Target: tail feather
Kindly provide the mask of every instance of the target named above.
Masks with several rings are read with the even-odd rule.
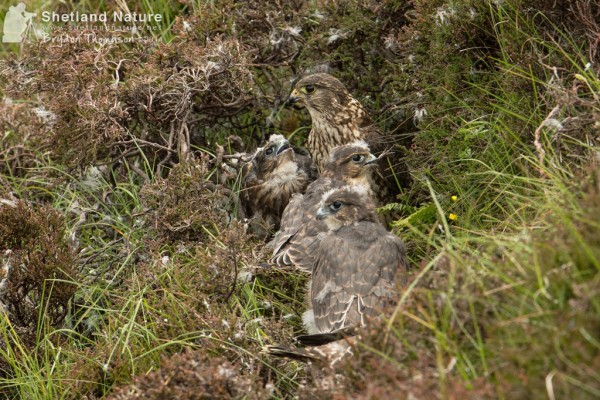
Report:
[[[293,346],[265,346],[262,351],[270,355],[292,359],[300,361],[307,362],[316,360],[320,359],[320,354],[316,354],[311,348],[301,348]]]
[[[297,347],[292,345],[272,346],[267,346],[263,348],[263,351],[270,355],[298,360],[305,362],[310,362],[314,361],[325,362],[332,366],[348,354],[352,354],[352,341],[346,340],[336,340],[323,345],[311,347]]]
[[[351,337],[356,335],[356,331],[358,330],[354,327],[339,330],[334,332],[328,333],[323,333],[307,335],[300,335],[294,338],[298,343],[304,346],[319,346]]]

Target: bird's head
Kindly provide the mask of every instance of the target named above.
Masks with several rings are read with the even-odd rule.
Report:
[[[324,167],[323,176],[354,183],[358,183],[367,184],[367,177],[371,174],[372,168],[377,165],[378,158],[371,153],[367,144],[363,141],[356,141],[349,144],[335,147],[331,152]]]
[[[260,179],[266,179],[272,174],[281,169],[287,169],[289,173],[295,173],[297,168],[294,150],[287,139],[281,135],[271,135],[267,144],[257,149],[251,161],[245,168],[245,175],[254,174]]]
[[[319,206],[316,216],[318,220],[323,221],[330,231],[336,231],[342,227],[351,225],[356,222],[365,221],[377,222],[378,218],[373,205],[364,186],[344,186],[344,187],[333,189],[323,194]]]
[[[306,107],[311,114],[319,114],[335,112],[336,109],[341,108],[349,102],[352,98],[346,88],[337,78],[325,73],[317,73],[305,77],[299,80],[294,86],[294,88],[288,100],[288,104],[296,108],[301,108]]]
[[[271,135],[267,144],[258,150],[255,157],[259,169],[263,174],[267,174],[290,162],[295,164],[295,156],[294,151],[288,140],[283,135]]]

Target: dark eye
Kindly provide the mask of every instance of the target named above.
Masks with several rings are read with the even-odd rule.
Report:
[[[314,91],[315,89],[313,85],[306,85],[305,88],[306,92],[309,93],[315,92]]]
[[[334,201],[330,206],[330,207],[333,211],[337,211],[342,207],[342,203],[339,201]]]
[[[359,163],[363,161],[364,157],[364,156],[356,154],[357,155],[352,156],[352,161],[355,161],[353,162]]]
[[[272,146],[268,148],[265,153],[267,155],[272,155],[275,150],[275,146]]]

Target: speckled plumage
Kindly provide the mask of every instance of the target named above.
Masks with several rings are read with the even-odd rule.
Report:
[[[302,153],[291,147],[288,141],[281,135],[272,135],[267,144],[257,149],[250,160],[242,168],[242,197],[248,216],[262,218],[266,223],[277,229],[280,223],[281,216],[290,199],[297,193],[303,193],[311,182],[315,180],[318,174],[310,156]]]
[[[333,76],[323,73],[319,73],[305,77],[296,83],[295,87],[290,97],[290,102],[297,106],[305,106],[309,112],[312,120],[312,128],[307,140],[307,147],[321,172],[323,170],[329,153],[336,146],[347,144],[356,140],[364,140],[376,156],[380,156],[384,151],[389,152],[377,162],[379,167],[375,176],[375,191],[382,202],[392,202],[400,191],[398,184],[405,190],[410,184],[411,178],[401,152],[395,144],[394,136],[384,134],[371,120],[366,110],[359,101],[352,97],[343,84]]]

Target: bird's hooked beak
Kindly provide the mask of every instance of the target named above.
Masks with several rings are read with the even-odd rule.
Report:
[[[326,218],[326,217],[330,215],[330,213],[327,207],[323,206],[321,207],[320,207],[316,214],[317,220],[322,220]]]
[[[298,90],[294,88],[291,93],[286,103],[287,106],[295,109],[299,109],[303,108],[302,103],[302,99],[300,94]]]
[[[276,155],[275,153],[276,161],[276,165],[282,165],[289,161],[295,161],[295,154],[293,149],[288,140],[283,140],[277,144]]]
[[[375,165],[379,159],[380,158],[373,155],[374,154],[369,154],[369,156],[366,161],[365,164],[366,165]]]
[[[276,153],[278,155],[285,151],[286,150],[291,148],[290,142],[286,140],[279,142],[278,147]]]

